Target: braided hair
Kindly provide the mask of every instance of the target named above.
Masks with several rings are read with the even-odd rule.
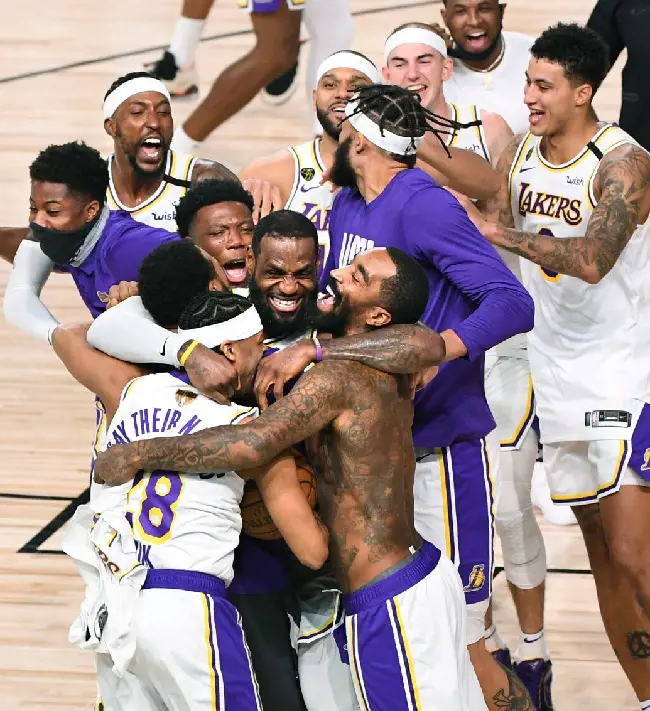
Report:
[[[351,116],[362,113],[378,125],[381,132],[387,130],[396,135],[413,139],[411,145],[415,148],[415,140],[422,137],[428,132],[436,137],[451,159],[444,137],[452,135],[465,125],[439,115],[422,106],[418,95],[404,88],[395,85],[373,84],[360,87],[352,100],[358,103]],[[393,159],[408,164],[415,165],[415,155],[402,156],[391,154]]]

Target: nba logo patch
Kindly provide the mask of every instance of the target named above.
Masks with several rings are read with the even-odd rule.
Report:
[[[469,576],[468,584],[463,588],[465,592],[477,592],[485,585],[485,564],[476,564],[473,568]]]
[[[197,398],[197,394],[191,391],[181,390],[177,390],[175,394],[175,398],[178,405],[182,407],[189,404]]]
[[[97,291],[97,295],[99,299],[102,303],[107,304],[109,300],[109,294],[105,292]]]
[[[643,463],[640,468],[641,471],[650,471],[650,448],[647,448],[644,453],[643,459]]]
[[[306,181],[310,181],[314,178],[315,174],[315,169],[311,168],[302,168],[300,172],[301,177]]]

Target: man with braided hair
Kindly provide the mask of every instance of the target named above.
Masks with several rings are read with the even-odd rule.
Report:
[[[497,254],[480,236],[455,198],[415,166],[416,151],[428,131],[441,141],[453,124],[422,107],[414,93],[396,86],[375,85],[362,88],[348,104],[331,175],[332,181],[342,187],[333,204],[330,225],[331,248],[320,284],[323,291],[330,283],[330,271],[347,266],[358,254],[377,247],[396,247],[412,255],[426,270],[431,294],[422,321],[444,337],[447,355],[438,375],[416,394],[413,430],[417,461],[414,490],[416,527],[422,536],[442,549],[459,567],[468,607],[468,647],[489,709],[533,709],[525,688],[512,673],[503,669],[486,651],[483,636],[483,618],[490,598],[493,558],[493,493],[485,437],[496,426],[484,396],[483,365],[485,351],[515,334],[529,331],[533,325],[533,304],[531,298]],[[361,358],[376,347],[376,334],[370,332],[344,355],[348,358]],[[328,358],[327,345],[322,350],[323,360]]]

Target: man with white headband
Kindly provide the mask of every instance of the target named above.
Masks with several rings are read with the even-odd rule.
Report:
[[[436,114],[464,125],[453,130],[447,140],[447,145],[473,151],[495,166],[504,147],[512,137],[513,133],[500,115],[486,112],[468,102],[472,96],[467,96],[462,104],[448,104],[444,94],[444,83],[451,77],[452,61],[447,55],[447,47],[444,38],[430,26],[423,23],[409,23],[399,27],[388,36],[384,48],[384,67],[382,71],[385,81],[409,89],[420,97],[421,104]],[[425,136],[424,143],[435,141],[432,136]]]
[[[149,568],[133,612],[134,653],[125,679],[118,679],[111,670],[112,660],[105,654],[98,654],[98,679],[104,707],[118,711],[158,711],[161,701],[165,708],[177,708],[179,703],[198,711],[230,707],[247,711],[259,711],[261,703],[238,613],[226,596],[233,577],[233,559],[241,527],[240,503],[245,479],[255,479],[274,522],[300,561],[317,569],[327,556],[327,534],[316,519],[298,481],[293,457],[284,455],[264,467],[241,476],[229,470],[187,478],[174,472],[155,471],[139,476],[114,493],[123,494],[139,560]],[[106,446],[164,435],[181,435],[213,426],[244,423],[257,415],[257,409],[235,404],[218,404],[200,394],[190,383],[187,373],[223,359],[231,365],[232,378],[222,386],[221,397],[236,400],[250,392],[256,368],[263,351],[261,320],[248,300],[232,293],[205,293],[192,300],[181,315],[175,343],[182,343],[178,354],[185,368],[148,376],[134,366],[112,359],[90,348],[85,342],[84,329],[59,327],[54,334],[55,349],[71,373],[106,402],[110,419]],[[97,482],[92,486],[90,507],[102,500],[109,490]],[[112,613],[108,600],[108,624]]]
[[[396,86],[362,87],[355,100],[346,105],[346,117],[331,174],[332,181],[342,187],[334,201],[330,223],[331,249],[321,280],[321,291],[327,288],[331,271],[351,263],[359,253],[380,246],[396,246],[414,256],[427,270],[431,295],[422,322],[442,335],[446,343],[446,360],[437,376],[416,395],[413,432],[417,458],[414,492],[416,529],[427,539],[436,544],[459,566],[469,614],[467,642],[489,709],[508,708],[506,704],[531,703],[524,687],[512,672],[504,670],[486,651],[483,637],[485,613],[490,599],[493,558],[493,492],[485,439],[495,425],[485,398],[483,378],[484,352],[515,334],[529,331],[533,325],[533,300],[492,248],[486,245],[455,198],[414,165],[418,148],[435,119],[411,92]],[[378,348],[376,338],[370,333],[365,344],[368,353]]]

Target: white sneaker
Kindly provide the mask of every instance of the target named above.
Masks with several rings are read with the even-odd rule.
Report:
[[[181,68],[177,66],[176,59],[167,49],[163,54],[162,58],[155,62],[145,65],[145,69],[164,83],[172,97],[177,98],[190,96],[198,93],[199,81],[198,75],[194,64]]]

